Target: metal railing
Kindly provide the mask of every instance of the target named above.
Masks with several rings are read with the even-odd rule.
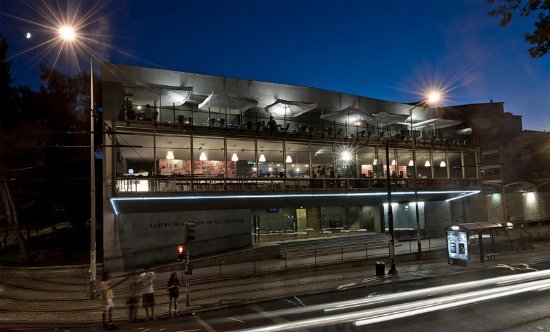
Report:
[[[203,273],[196,273],[196,279],[231,277],[253,273],[254,274],[267,272],[280,271],[291,269],[312,267],[349,262],[383,258],[388,256],[388,245],[375,244],[371,243],[363,243],[365,244],[329,246],[324,248],[303,248],[294,250],[290,250],[281,252],[278,259],[267,259],[254,255],[252,261],[240,263],[227,263],[223,260],[218,261],[215,269],[212,267],[199,267],[194,270],[194,273],[203,270]],[[442,250],[446,247],[445,238],[422,238],[422,251]],[[417,248],[416,238],[398,243],[396,247],[396,254],[400,255],[416,253],[418,248]]]

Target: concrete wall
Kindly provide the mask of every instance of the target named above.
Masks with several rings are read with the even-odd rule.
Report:
[[[425,232],[426,236],[443,236],[445,233],[444,229],[451,224],[452,220],[451,217],[450,202],[440,201],[429,201],[425,203]]]
[[[126,269],[172,261],[177,257],[176,246],[183,243],[183,223],[196,223],[196,240],[190,243],[190,255],[193,257],[251,246],[251,224],[250,210],[242,210],[227,210],[193,211],[162,213],[141,213],[120,215],[113,219],[105,222],[106,226],[104,230],[105,244],[105,264],[111,270]]]

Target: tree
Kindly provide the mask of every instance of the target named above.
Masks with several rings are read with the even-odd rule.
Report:
[[[11,61],[7,61],[7,54],[9,47],[7,40],[0,33],[0,129],[12,129],[15,125],[15,112],[14,108],[16,96],[16,90],[9,85],[14,81],[10,73]]]
[[[540,58],[550,52],[550,0],[487,0],[489,4],[494,4],[498,3],[498,7],[490,11],[488,15],[492,16],[501,17],[500,26],[504,27],[511,21],[514,12],[519,11],[519,15],[523,17],[527,17],[531,14],[536,15],[535,28],[533,32],[525,34],[525,40],[533,46],[527,50],[532,58]]]

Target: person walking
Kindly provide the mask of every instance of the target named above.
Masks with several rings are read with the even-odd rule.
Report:
[[[114,307],[113,297],[113,291],[111,285],[111,277],[109,271],[104,271],[100,283],[101,295],[102,301],[104,308],[102,315],[102,320],[104,329],[109,330],[115,330],[119,328],[113,323],[112,318],[112,311]],[[109,322],[106,321],[108,315]]]
[[[154,282],[156,278],[155,273],[151,271],[149,267],[147,267],[144,272],[140,276],[140,281],[143,288],[142,301],[142,305],[146,312],[146,320],[149,320],[149,318],[156,320],[154,313],[155,298],[154,297]],[[149,316],[149,308],[151,311],[151,316]]]
[[[177,273],[176,272],[172,272],[170,276],[169,280],[167,284],[167,288],[169,297],[169,313],[171,317],[175,317],[179,314],[177,313],[178,307],[179,289],[180,283],[177,277]],[[172,311],[172,307],[173,309],[173,314]]]
[[[138,307],[140,292],[140,285],[138,276],[133,276],[130,281],[128,292],[128,298],[127,302],[129,309],[129,316],[128,320],[131,322],[137,322]]]

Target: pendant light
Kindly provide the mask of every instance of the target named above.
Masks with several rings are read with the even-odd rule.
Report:
[[[166,159],[171,160],[173,160],[175,158],[173,152],[174,151],[169,150],[166,155]]]
[[[232,158],[231,156],[231,161],[235,162],[239,160],[239,159],[236,153],[233,153]]]

